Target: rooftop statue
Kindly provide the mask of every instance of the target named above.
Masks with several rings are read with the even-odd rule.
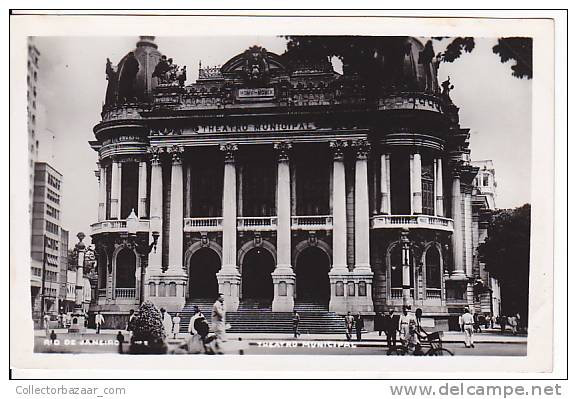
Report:
[[[106,77],[108,81],[108,84],[106,92],[105,100],[105,104],[108,105],[114,104],[116,101],[116,96],[118,88],[118,74],[116,68],[112,64],[109,58],[107,58],[106,69]]]
[[[258,46],[253,46],[244,52],[245,59],[245,63],[243,70],[245,77],[249,82],[253,82],[255,83],[264,80],[268,76],[269,68],[267,61],[266,62],[267,51],[266,49]]]
[[[450,76],[448,76],[447,80],[446,80],[441,84],[442,88],[442,95],[446,96],[450,101],[450,96],[449,94],[452,89],[454,89],[454,84],[453,86],[450,82]]]
[[[435,91],[434,82],[433,78],[436,72],[433,67],[433,61],[435,54],[433,48],[432,42],[430,39],[425,45],[424,49],[419,53],[419,64],[423,65],[425,80],[425,91],[431,92]]]
[[[152,76],[158,78],[159,84],[164,85],[173,85],[177,84],[183,87],[186,80],[186,66],[184,66],[179,70],[178,65],[174,64],[172,58],[167,59],[167,57],[163,55],[160,61],[156,66]]]

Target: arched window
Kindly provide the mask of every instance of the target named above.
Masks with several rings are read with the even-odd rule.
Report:
[[[158,286],[158,296],[161,297],[165,297],[166,295],[166,285],[164,282],[160,282]]]
[[[156,295],[156,284],[154,282],[150,282],[149,285],[149,296],[151,297],[155,297]]]
[[[335,292],[336,296],[344,296],[344,285],[342,281],[337,281],[339,282],[336,282]]]
[[[350,296],[355,296],[355,283],[353,282],[348,282],[347,287],[347,295]]]
[[[136,288],[136,256],[133,251],[127,248],[123,248],[117,255],[116,260],[116,288]]]
[[[441,288],[441,268],[440,255],[438,250],[435,246],[431,246],[427,251],[425,260],[426,268],[426,286],[429,288]]]
[[[403,284],[403,269],[402,248],[402,244],[398,244],[391,250],[390,257],[390,264],[391,288],[402,288]],[[411,250],[409,253],[409,262],[410,286],[414,288],[414,278],[413,255]]]
[[[171,282],[169,283],[168,296],[175,297],[177,295],[176,292],[176,284],[175,282]]]

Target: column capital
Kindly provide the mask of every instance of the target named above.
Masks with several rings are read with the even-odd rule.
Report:
[[[175,165],[182,162],[182,155],[184,152],[184,147],[179,145],[173,145],[167,149],[167,151],[172,157],[172,161]]]
[[[226,143],[220,145],[220,151],[224,152],[225,158],[225,162],[230,163],[234,162],[236,153],[238,150],[238,145],[234,143]]]
[[[275,142],[273,146],[276,151],[277,151],[278,159],[279,162],[288,161],[289,159],[289,155],[290,151],[292,148],[292,143],[287,141],[284,141],[280,142]]]
[[[147,148],[147,152],[150,156],[153,164],[159,164],[161,159],[161,156],[165,151],[164,147],[156,146],[151,146]]]
[[[345,150],[348,146],[348,144],[346,141],[338,140],[334,140],[329,143],[330,147],[333,151],[333,154],[334,160],[343,160],[344,158],[344,154]]]
[[[370,151],[370,144],[367,139],[357,139],[359,140],[355,140],[352,144],[352,148],[356,151],[356,158],[360,160],[361,159],[367,159],[368,152]]]

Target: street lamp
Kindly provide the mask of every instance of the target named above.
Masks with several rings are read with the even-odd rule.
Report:
[[[136,251],[140,259],[141,276],[140,277],[140,285],[139,304],[143,304],[145,293],[145,285],[146,269],[148,261],[148,256],[153,249],[156,251],[157,242],[160,235],[159,231],[153,231],[152,234],[153,241],[149,244],[147,240],[139,239],[137,234],[139,223],[139,219],[133,208],[126,220],[126,225],[128,236],[128,246]]]
[[[83,242],[85,235],[82,231],[77,234],[79,241],[75,246],[75,251],[77,255],[76,280],[75,291],[75,303],[71,325],[68,332],[75,333],[85,332],[85,315],[82,306],[83,302],[84,276],[84,263],[86,251],[86,246]]]
[[[401,232],[402,254],[402,276],[403,298],[403,306],[407,307],[411,305],[410,287],[410,241],[408,237],[409,233],[408,229],[404,228]]]

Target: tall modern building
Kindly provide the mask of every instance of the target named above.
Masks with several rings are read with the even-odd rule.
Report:
[[[173,312],[213,300],[220,291],[233,318],[245,309],[257,309],[263,314],[316,311],[331,313],[361,312],[369,321],[376,312],[412,305],[442,325],[457,318],[465,306],[474,306],[476,281],[473,189],[478,170],[470,161],[469,129],[459,126],[459,110],[450,97],[451,83],[437,81],[437,65],[431,46],[411,37],[385,37],[370,60],[344,57],[342,75],[334,71],[329,59],[320,53],[291,51],[279,56],[257,46],[241,51],[218,68],[200,68],[197,82],[185,86],[184,71],[163,59],[152,37],[141,37],[135,48],[115,65],[107,64],[108,87],[101,122],[94,127],[95,140],[89,143],[99,156],[99,213],[91,233],[98,255],[98,295],[91,308],[121,319],[145,297]],[[148,245],[154,231],[160,234],[156,248],[150,253],[135,251],[135,242]],[[132,225],[137,235],[128,234]]]
[[[27,98],[28,102],[27,106],[28,116],[28,135],[29,173],[29,213],[31,218],[32,212],[34,181],[34,175],[35,163],[38,157],[38,145],[39,147],[37,125],[38,93],[37,88],[38,84],[39,62],[40,53],[34,44],[31,39],[28,44],[27,75]]]
[[[39,320],[43,312],[54,313],[58,311],[58,303],[60,287],[59,275],[60,271],[60,247],[61,243],[60,218],[60,206],[62,175],[47,163],[37,162],[35,166],[34,177],[34,188],[32,222],[31,253],[32,268],[31,273],[31,295],[33,316],[34,320]]]

